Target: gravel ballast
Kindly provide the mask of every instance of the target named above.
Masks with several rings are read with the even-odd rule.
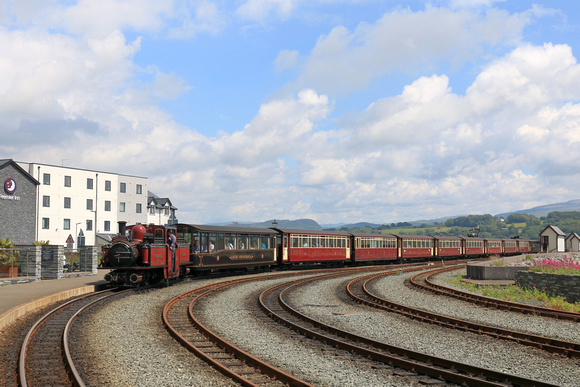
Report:
[[[188,290],[218,280],[199,280],[120,299],[100,308],[81,320],[82,328],[78,338],[81,346],[89,352],[87,366],[92,372],[89,386],[155,386],[159,385],[230,386],[235,384],[184,349],[167,333],[161,321],[161,310],[169,299]],[[580,378],[580,368],[577,361],[547,354],[543,351],[468,333],[447,330],[351,303],[342,295],[337,295],[335,289],[354,277],[350,275],[302,287],[290,294],[290,300],[301,310],[318,319],[384,342],[487,368],[541,380],[564,386],[573,386]],[[218,293],[202,302],[198,314],[207,325],[239,347],[314,385],[335,386],[419,386],[422,377],[402,377],[393,375],[390,369],[376,368],[376,364],[354,360],[344,353],[312,344],[310,340],[291,334],[265,319],[256,316],[253,306],[258,293],[289,278],[244,284]],[[484,318],[491,310],[456,301],[444,307],[450,301],[409,290],[402,282],[406,275],[388,277],[376,283],[376,293],[397,301],[424,302],[425,307],[449,308],[456,317],[467,319]],[[495,311],[494,320],[506,320],[508,327],[526,323],[512,313]],[[552,321],[541,318],[531,318],[532,329],[541,330],[543,325],[551,325]],[[575,335],[569,332],[563,334],[570,339]],[[562,338],[560,331],[556,337]]]

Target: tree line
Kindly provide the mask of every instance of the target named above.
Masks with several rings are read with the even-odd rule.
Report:
[[[377,228],[370,227],[354,228],[348,231],[355,233],[395,233],[409,235],[454,236],[467,237],[472,229],[478,229],[474,232],[480,237],[487,238],[511,238],[518,237],[522,239],[531,239],[538,240],[540,232],[549,225],[556,226],[568,235],[573,232],[580,232],[580,212],[576,211],[566,212],[553,211],[544,217],[538,217],[534,215],[517,213],[511,214],[505,218],[501,217],[495,217],[489,214],[461,216],[456,218],[451,218],[442,223],[436,223],[432,225],[423,224],[419,226],[414,226],[407,222],[384,224]]]

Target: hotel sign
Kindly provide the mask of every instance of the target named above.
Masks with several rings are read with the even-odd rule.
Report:
[[[19,201],[21,197],[12,195],[15,193],[17,186],[16,182],[13,178],[9,178],[4,181],[4,192],[8,195],[0,194],[0,199],[6,200],[10,200]]]

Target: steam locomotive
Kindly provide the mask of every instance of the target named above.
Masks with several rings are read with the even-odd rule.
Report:
[[[129,226],[124,222],[119,222],[119,233],[103,250],[103,258],[100,269],[111,269],[104,279],[112,285],[133,286],[179,280],[187,275],[220,271],[233,271],[264,270],[302,265],[336,265],[375,264],[416,260],[434,260],[479,257],[495,255],[512,255],[538,251],[539,241],[493,238],[397,235],[393,234],[356,234],[344,232],[281,229],[276,227],[270,228],[252,228],[183,224],[167,226],[138,224]],[[176,244],[172,243],[170,234],[175,235]]]

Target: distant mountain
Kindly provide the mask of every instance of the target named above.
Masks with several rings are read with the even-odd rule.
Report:
[[[375,229],[382,225],[377,223],[363,222],[344,224],[326,225],[323,227],[314,220],[310,219],[285,220],[276,219],[277,227],[281,229],[292,229],[315,230],[329,229],[333,228],[340,229],[349,229],[369,227]],[[497,217],[501,216],[505,218],[513,213],[520,213],[532,215],[539,217],[545,216],[549,213],[555,211],[567,212],[570,211],[580,211],[580,199],[576,199],[561,203],[550,204],[522,210],[507,212],[495,215]],[[272,228],[273,219],[261,222],[247,222],[225,223],[216,224],[214,225],[245,227],[266,228]],[[455,216],[449,216],[428,220],[421,220],[409,221],[414,227],[422,224],[431,225],[437,223],[444,224],[447,219],[454,219],[465,215],[459,215]],[[390,224],[389,222],[384,222]]]
[[[284,229],[293,229],[316,230],[322,230],[322,227],[315,221],[311,219],[285,220],[276,219],[277,224],[277,228]],[[266,220],[268,221],[253,223],[250,222],[246,223],[239,222],[236,224],[227,224],[227,226],[247,227],[260,228],[269,228],[273,227],[273,220]]]
[[[539,217],[546,216],[551,212],[556,211],[564,212],[573,211],[580,211],[580,199],[576,199],[565,202],[545,205],[541,206],[534,207],[529,209],[520,210],[508,212],[495,215],[497,217],[501,216],[505,218],[506,217],[513,213],[518,213],[523,214],[534,215],[539,218]]]

